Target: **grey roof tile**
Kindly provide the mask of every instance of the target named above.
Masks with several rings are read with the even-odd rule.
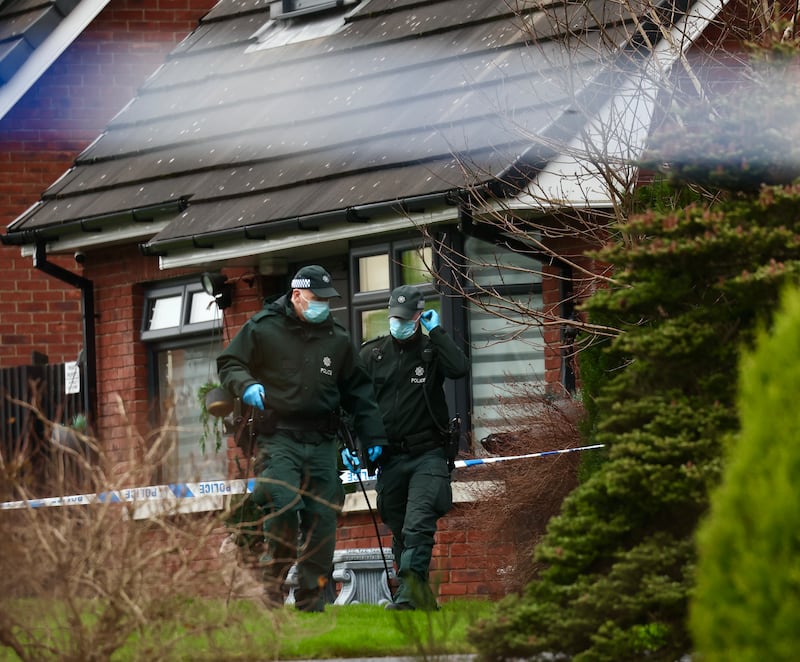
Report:
[[[551,131],[569,112],[576,96],[587,91],[608,65],[609,58],[635,34],[632,19],[620,4],[599,0],[584,2],[518,3],[531,9],[523,17],[511,14],[507,0],[371,1],[362,3],[338,34],[259,51],[256,34],[269,18],[265,0],[222,0],[147,82],[136,99],[109,124],[104,134],[79,156],[73,169],[42,194],[42,203],[13,223],[8,234],[40,230],[48,236],[75,230],[76,221],[185,198],[189,205],[152,239],[151,246],[208,245],[229,232],[259,238],[278,228],[314,225],[314,218],[352,213],[352,208],[450,192],[496,179],[525,154],[542,132]],[[561,131],[577,131],[574,115]]]

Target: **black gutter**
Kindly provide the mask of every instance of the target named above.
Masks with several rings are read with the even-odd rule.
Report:
[[[96,343],[95,332],[95,308],[93,282],[58,265],[47,261],[45,241],[36,242],[32,265],[39,270],[81,290],[82,298],[83,328],[83,355],[85,386],[83,390],[84,412],[91,426],[96,420],[97,378]]]
[[[76,234],[76,229],[80,233],[99,233],[110,224],[121,222],[149,223],[160,217],[173,215],[184,211],[188,205],[186,197],[180,199],[152,205],[72,220],[63,223],[44,226],[43,227],[9,232],[0,236],[0,242],[5,245],[24,245],[37,244],[42,241],[54,241],[58,239],[64,234]]]

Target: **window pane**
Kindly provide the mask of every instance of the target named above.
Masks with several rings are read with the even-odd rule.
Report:
[[[147,330],[156,330],[180,326],[180,320],[182,297],[179,293],[178,295],[158,298],[153,299],[150,314],[150,321]]]
[[[221,319],[221,313],[214,297],[203,291],[197,291],[190,294],[191,299],[190,303],[189,324],[201,322],[213,321]]]
[[[363,292],[381,290],[388,290],[390,286],[389,260],[387,254],[381,254],[372,256],[362,257],[358,259],[358,270],[359,276],[358,291]]]
[[[521,315],[487,297],[481,300],[481,305],[471,303],[469,309],[472,366],[471,373],[473,404],[473,434],[476,441],[484,439],[488,434],[506,429],[521,415],[525,413],[522,403],[525,399],[524,394],[541,385],[545,378],[544,345],[540,326],[527,325]],[[527,309],[542,309],[541,294],[509,297]]]
[[[468,236],[465,245],[465,250],[468,261],[467,279],[476,284],[497,287],[506,285],[541,283],[541,262],[528,256],[501,248]]]
[[[384,335],[388,334],[388,308],[381,308],[383,309],[364,311],[361,314],[361,322],[362,338],[364,341],[372,339],[380,335]]]
[[[172,419],[164,422],[170,429],[174,444],[164,471],[169,481],[190,481],[224,479],[226,475],[226,454],[224,446],[220,452],[215,451],[216,440],[213,431],[205,441],[205,452],[202,452],[200,443],[203,433],[200,417],[200,407],[197,397],[198,388],[210,380],[216,380],[215,358],[222,348],[221,341],[213,341],[199,346],[159,351],[157,357],[159,392],[162,405],[162,420],[172,412]]]
[[[402,284],[414,285],[430,283],[433,279],[428,267],[428,265],[432,265],[432,251],[430,247],[425,247],[420,249],[405,250],[400,253],[401,273]]]

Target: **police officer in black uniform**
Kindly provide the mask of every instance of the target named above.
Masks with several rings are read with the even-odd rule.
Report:
[[[365,343],[361,350],[361,356],[371,376],[389,440],[383,455],[377,483],[377,507],[381,517],[393,534],[393,552],[398,571],[399,584],[393,603],[387,604],[386,609],[436,609],[436,601],[429,583],[429,571],[438,519],[448,512],[452,505],[452,494],[446,446],[449,416],[443,388],[444,378],[461,378],[468,373],[469,361],[464,353],[440,326],[438,313],[434,310],[424,311],[424,298],[416,287],[402,286],[392,291],[389,302],[390,334]],[[420,326],[425,328],[429,335],[422,334]]]
[[[263,558],[266,597],[274,603],[283,604],[282,586],[292,565],[297,560],[298,584],[294,594],[296,608],[306,611],[324,610],[323,591],[331,570],[338,513],[343,500],[343,489],[338,473],[337,413],[340,406],[352,416],[354,428],[366,447],[370,461],[377,460],[387,439],[370,380],[346,330],[331,318],[328,299],[339,296],[327,271],[319,265],[300,268],[291,282],[291,290],[273,302],[269,302],[245,324],[216,360],[221,383],[254,410],[257,447],[256,472],[258,476],[252,497],[265,512],[264,531],[267,552]],[[298,550],[298,533],[303,545]]]

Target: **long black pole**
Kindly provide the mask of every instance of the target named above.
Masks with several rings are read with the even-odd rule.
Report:
[[[383,550],[383,546],[380,532],[375,513],[370,503],[361,475],[359,466],[355,472],[359,485],[364,497],[373,525],[385,571],[388,585],[390,574],[388,563]],[[358,458],[358,450],[349,427],[344,420],[340,420],[340,432],[346,448],[350,450],[351,454]],[[392,603],[394,599],[390,592]]]

